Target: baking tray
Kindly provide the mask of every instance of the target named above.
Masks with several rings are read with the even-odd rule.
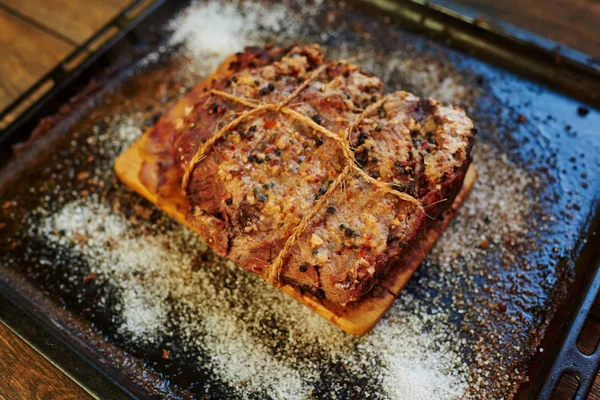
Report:
[[[418,303],[424,319],[435,321],[422,329],[437,334],[439,309],[461,308],[444,316],[449,332],[457,331],[457,341],[464,344],[458,358],[470,377],[482,378],[496,366],[498,374],[484,379],[474,397],[547,398],[564,371],[575,371],[581,378],[579,398],[585,397],[598,370],[597,352],[584,357],[575,344],[599,288],[598,257],[599,139],[597,133],[599,84],[596,61],[505,25],[500,29],[439,5],[405,1],[358,1],[345,4],[309,2],[301,9],[292,4],[288,12],[306,22],[295,29],[278,25],[287,35],[271,35],[269,22],[254,22],[260,35],[286,43],[295,40],[321,42],[332,56],[352,56],[366,68],[383,77],[388,88],[405,88],[421,95],[437,94],[466,108],[479,127],[480,147],[489,149],[475,160],[487,168],[485,154],[508,158],[506,182],[498,181],[500,190],[515,189],[529,195],[527,213],[514,215],[524,220],[496,222],[481,215],[465,215],[455,223],[455,236],[466,221],[480,219],[501,231],[503,223],[516,223],[521,230],[512,238],[482,238],[474,265],[454,258],[456,279],[445,276],[436,249],[397,302],[399,310],[414,311],[412,303]],[[107,221],[115,214],[125,216],[147,235],[159,234],[141,220],[147,218],[171,230],[178,229],[111,178],[106,166],[117,151],[103,135],[113,132],[115,115],[135,114],[134,126],[147,126],[202,74],[184,70],[186,53],[179,50],[184,46],[165,43],[168,20],[189,5],[184,1],[135,2],[2,114],[0,118],[24,110],[20,116],[1,131],[0,140],[5,155],[0,179],[2,256],[0,310],[2,320],[98,398],[190,397],[278,397],[275,386],[257,371],[256,382],[268,385],[259,395],[255,383],[234,381],[222,368],[234,364],[231,351],[222,365],[215,362],[214,349],[205,349],[212,361],[202,364],[176,333],[150,345],[117,328],[119,302],[109,278],[93,274],[85,252],[54,248],[30,233],[44,231],[45,221],[60,212],[60,203],[96,195],[112,206]],[[329,360],[311,371],[320,377],[311,384],[310,396],[319,398],[327,395],[340,398],[391,397],[386,376],[359,375],[345,362]],[[265,345],[270,353],[288,355],[284,337],[294,330],[275,309],[262,323],[276,331]],[[223,283],[224,294],[239,288],[250,290],[260,284],[225,267],[211,272],[210,278]],[[393,310],[371,337],[394,327],[399,314]],[[520,186],[510,181],[516,170],[536,179]],[[12,144],[25,141],[33,130],[35,139],[18,148],[18,156],[8,158]],[[91,177],[106,179],[104,189],[79,173],[97,170]],[[294,354],[298,367],[315,354]],[[302,313],[276,295],[270,301]],[[480,336],[490,343],[486,348],[474,346]],[[479,310],[486,317],[478,320],[468,307]],[[367,339],[352,346],[378,346]],[[131,125],[118,132],[133,136]],[[312,330],[336,334],[319,325]],[[457,293],[475,297],[457,301]],[[508,260],[495,256],[500,247]],[[85,236],[77,246],[88,249]],[[499,179],[496,171],[488,171],[487,176]],[[505,193],[506,200],[515,200],[514,193]],[[39,192],[59,187],[56,194]],[[508,366],[518,371],[498,372]],[[248,310],[261,310],[250,302]],[[61,233],[46,232],[52,239]],[[143,273],[136,278],[144,286]],[[252,324],[242,317],[237,322]],[[502,335],[511,340],[496,341]]]

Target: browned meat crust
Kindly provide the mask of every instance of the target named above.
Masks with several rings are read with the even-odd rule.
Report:
[[[280,273],[281,279],[341,305],[357,300],[371,289],[376,280],[389,269],[431,220],[448,207],[460,189],[469,164],[474,125],[461,109],[442,105],[435,100],[418,98],[407,92],[394,92],[384,97],[381,81],[347,61],[324,62],[319,46],[294,46],[286,48],[250,48],[227,62],[214,74],[191,91],[176,107],[184,107],[184,118],[174,118],[168,113],[154,126],[148,136],[148,151],[156,155],[158,171],[142,172],[140,179],[157,191],[174,180],[163,176],[158,182],[145,180],[145,176],[159,175],[174,165],[179,174],[174,181],[181,182],[186,170],[192,171],[186,190],[189,203],[188,221],[198,228],[203,238],[217,253],[228,257],[247,270],[266,275],[278,255],[284,260]],[[338,142],[291,114],[272,110],[245,117],[226,131],[206,152],[206,156],[191,168],[190,161],[206,141],[245,112],[264,104],[279,104],[303,83],[307,86],[287,104],[288,109],[300,113],[335,135],[346,135],[350,125],[372,104],[382,104],[354,126],[348,137],[355,163],[374,180],[370,183],[352,169],[337,190],[328,192],[332,184],[348,164]],[[285,254],[280,253],[290,235],[326,192],[328,201],[309,221],[307,226]],[[419,200],[409,201],[385,190],[392,189]],[[226,94],[247,100],[245,105]]]

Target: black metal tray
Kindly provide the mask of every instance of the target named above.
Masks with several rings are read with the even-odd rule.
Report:
[[[478,333],[492,342],[495,332],[526,344],[522,351],[515,351],[509,343],[495,345],[511,363],[505,364],[522,369],[507,380],[507,387],[492,394],[525,398],[548,398],[563,372],[574,371],[580,376],[579,398],[585,398],[598,371],[599,353],[583,356],[575,343],[600,286],[598,271],[598,199],[600,195],[600,139],[598,135],[600,82],[595,60],[504,24],[501,30],[479,22],[467,13],[458,14],[443,6],[409,1],[354,1],[343,7],[334,2],[313,13],[291,7],[292,11],[312,18],[295,34],[303,41],[322,41],[331,55],[357,55],[357,61],[381,76],[389,56],[416,62],[408,67],[424,72],[423,65],[430,62],[442,75],[420,81],[414,71],[402,70],[407,76],[388,76],[385,80],[389,88],[406,88],[423,96],[440,89],[445,77],[460,79],[466,93],[456,94],[457,102],[468,110],[478,125],[482,142],[508,157],[512,163],[537,179],[526,221],[528,227],[522,233],[532,248],[513,250],[518,259],[501,264],[492,251],[480,258],[493,272],[480,268],[471,272],[482,276],[472,281],[454,281],[455,287],[428,288],[428,282],[436,282],[440,267],[430,259],[405,291],[417,299],[440,298],[441,304],[423,303],[426,315],[436,315],[431,306],[447,307],[454,291],[472,295],[474,287],[491,292],[485,296],[490,314]],[[183,64],[176,47],[168,46],[150,61],[144,57],[164,44],[164,25],[178,12],[186,7],[187,1],[137,1],[1,114],[0,122],[17,111],[25,111],[0,132],[0,143],[4,157],[0,176],[1,222],[0,318],[98,398],[187,397],[226,398],[245,391],[218,380],[210,367],[186,367],[196,362],[175,348],[171,359],[161,351],[168,345],[141,345],[114,327],[115,304],[98,306],[99,299],[114,288],[95,284],[96,277],[88,274],[90,267],[78,257],[53,251],[25,234],[43,219],[20,220],[39,205],[42,196],[27,196],[37,178],[77,189],[77,194],[63,194],[72,199],[90,188],[75,185],[76,175],[86,169],[81,157],[94,155],[93,168],[107,161],[82,144],[80,155],[73,153],[70,141],[80,143],[99,129],[112,130],[103,117],[132,109],[142,115],[135,120],[142,126],[151,123],[155,115],[169,106],[191,83],[190,76],[171,82]],[[354,385],[358,378],[341,363],[330,363],[320,366],[320,383],[314,385],[310,396],[320,398],[331,391],[339,398],[365,397]],[[145,205],[103,172],[109,189],[101,193],[114,206],[116,198],[124,205],[118,212],[133,219],[136,215],[133,205]],[[471,327],[474,317],[452,312],[447,322],[451,331]],[[38,127],[35,137],[16,157],[10,156],[12,144],[24,141]],[[471,368],[478,359],[473,346],[465,346],[464,358]],[[282,334],[290,327],[273,317],[264,322]],[[498,312],[524,317],[522,324],[496,316]],[[151,94],[157,87],[164,91],[164,100],[156,104]],[[269,351],[279,352],[282,336],[273,339]],[[53,170],[49,166],[73,159],[74,164]],[[371,49],[378,59],[370,60],[358,50]],[[211,277],[228,282],[230,270]],[[510,331],[517,326],[530,326],[531,332]],[[155,211],[150,219],[169,225]],[[378,387],[366,377],[359,386]],[[471,304],[485,311],[481,298]],[[473,334],[460,333],[469,344]],[[66,175],[53,182],[52,173]],[[492,248],[512,245],[492,242]],[[115,35],[99,46],[113,30]],[[51,259],[54,266],[38,262]],[[321,38],[320,32],[335,32]],[[483,361],[498,362],[489,356]]]

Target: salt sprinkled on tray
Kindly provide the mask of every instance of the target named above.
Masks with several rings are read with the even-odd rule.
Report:
[[[285,7],[279,4],[271,5],[267,7],[258,3],[248,2],[238,5],[213,0],[205,3],[195,3],[168,25],[173,32],[170,41],[171,45],[183,44],[185,53],[189,56],[205,71],[209,72],[215,69],[225,57],[243,50],[245,46],[256,45],[264,45],[260,32],[277,32],[282,31],[284,22],[289,22]],[[285,28],[290,29],[293,25],[289,25]]]
[[[498,392],[515,384],[512,375],[495,383],[497,391],[491,391],[485,376],[493,376],[499,357],[493,342],[473,345],[456,329],[455,312],[467,319],[473,305],[460,296],[464,293],[475,295],[479,289],[475,281],[487,268],[482,258],[496,253],[510,258],[515,250],[506,242],[524,235],[526,217],[530,211],[530,190],[537,181],[487,144],[478,142],[473,151],[479,177],[474,190],[421,268],[380,323],[366,336],[359,338],[344,333],[253,274],[246,273],[229,261],[215,256],[197,236],[135,197],[133,201],[141,216],[129,219],[113,199],[92,194],[70,202],[61,208],[39,207],[28,234],[73,257],[83,258],[90,271],[109,287],[117,302],[114,318],[118,333],[135,346],[169,346],[177,336],[177,348],[169,348],[173,361],[184,355],[196,357],[191,369],[208,368],[217,382],[207,382],[207,392],[221,381],[241,398],[303,398],[331,396],[349,392],[368,398],[421,400],[499,397]],[[191,59],[188,75],[206,74],[227,56],[247,45],[264,43],[270,32],[282,30],[281,39],[301,31],[283,4],[269,7],[251,1],[236,5],[213,1],[195,3],[170,24],[172,45],[182,45],[182,55]],[[122,114],[106,121],[107,129],[93,129],[85,150],[74,142],[70,151],[104,155],[104,161],[91,174],[90,179],[104,182],[122,195],[125,189],[113,179],[112,165],[117,155],[142,133],[143,113],[132,112],[129,116]],[[372,69],[387,81],[402,73],[407,81],[446,100],[463,99],[468,94],[459,77],[440,74],[436,66],[422,67],[397,56]],[[49,266],[54,259],[43,255],[39,262]],[[147,65],[158,56],[145,59]],[[519,329],[530,328],[512,322]],[[116,197],[123,202],[132,197]],[[317,6],[310,13],[319,13]]]

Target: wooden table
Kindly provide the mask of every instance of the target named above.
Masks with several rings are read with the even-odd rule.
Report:
[[[129,0],[0,0],[0,110],[5,107],[100,27],[128,4]],[[488,19],[499,18],[596,57],[600,59],[600,0],[454,0],[459,4],[470,7]],[[85,399],[90,397],[86,392],[6,327],[0,323],[0,399]],[[600,400],[600,385],[597,378],[591,398]],[[593,331],[600,332],[600,315],[592,319]],[[593,348],[597,340],[588,339],[585,343]],[[566,399],[568,395],[558,397]]]

